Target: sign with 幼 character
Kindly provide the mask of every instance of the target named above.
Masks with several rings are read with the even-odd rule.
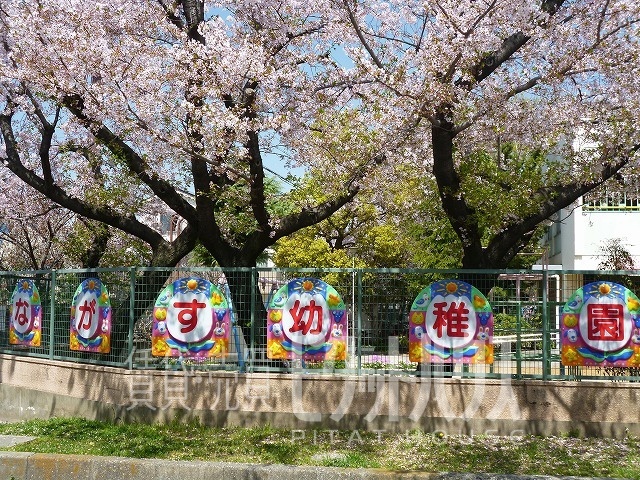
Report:
[[[152,355],[189,358],[227,357],[228,352],[231,327],[231,321],[229,303],[220,289],[207,280],[196,277],[186,277],[173,282],[163,289],[156,301],[153,313],[152,342]]]
[[[71,309],[70,344],[70,350],[108,354],[110,352],[111,334],[111,307],[109,294],[105,285],[97,278],[87,278],[77,288],[73,298]]]
[[[19,279],[11,297],[9,343],[13,345],[17,345],[29,347],[37,347],[41,346],[41,330],[42,314],[40,296],[37,288],[32,280],[24,279]]]
[[[623,286],[612,282],[598,281],[586,285],[576,291],[563,307],[561,322],[561,354],[562,364],[566,366],[592,365],[611,367],[640,367],[640,302],[635,294]]]
[[[297,278],[281,287],[273,296],[268,306],[267,327],[267,356],[271,359],[289,359],[300,358],[310,361],[333,360],[345,360],[347,353],[347,318],[345,305],[341,297],[335,289],[323,281],[315,278]]]
[[[446,362],[467,363],[493,363],[493,316],[489,302],[482,293],[470,284],[457,280],[443,280],[432,284],[421,291],[413,302],[409,315],[409,359],[413,362],[442,363]]]

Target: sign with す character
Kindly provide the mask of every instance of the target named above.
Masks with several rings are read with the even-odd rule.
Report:
[[[210,282],[199,277],[186,277],[173,282],[163,289],[156,301],[153,313],[152,342],[152,355],[189,358],[225,357],[228,353],[231,325],[229,304],[221,290]]]
[[[101,353],[105,354],[110,352],[111,318],[111,309],[110,298],[105,285],[97,278],[90,278],[84,280],[77,288],[73,298],[71,309],[70,344],[70,349],[76,351]]]
[[[9,312],[10,316],[9,344],[29,347],[39,347],[41,344],[41,326],[42,314],[40,296],[37,288],[32,280],[24,279],[19,279],[11,297],[11,304]]]
[[[421,291],[413,302],[409,316],[409,357],[411,362],[443,363],[452,361],[458,363],[493,363],[493,316],[489,302],[482,293],[470,284],[457,280],[443,280],[432,284]]]
[[[635,294],[623,286],[612,282],[598,281],[586,285],[576,291],[563,307],[561,322],[561,354],[562,364],[566,366],[592,365],[611,367],[640,367],[640,302]]]
[[[345,360],[347,353],[347,319],[345,303],[335,289],[323,281],[315,278],[299,278],[291,281],[279,289],[273,296],[268,306],[267,329],[267,356],[271,359],[289,359],[300,358],[311,361],[332,360]]]

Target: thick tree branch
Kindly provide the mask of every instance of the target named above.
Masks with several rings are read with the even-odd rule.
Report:
[[[382,164],[386,160],[383,154],[373,155],[365,164],[364,163],[346,184],[346,190],[343,194],[310,208],[304,208],[300,211],[282,218],[276,227],[271,227],[267,230],[259,230],[248,236],[239,254],[243,257],[255,257],[266,248],[272,245],[279,239],[306,227],[314,225],[328,218],[342,207],[353,200],[360,190],[359,182],[367,173],[368,167]]]
[[[6,165],[10,170],[24,182],[56,203],[82,216],[104,222],[114,227],[124,231],[148,243],[152,248],[156,247],[164,241],[162,236],[149,227],[141,223],[133,216],[125,216],[105,206],[96,206],[90,205],[78,198],[71,196],[61,188],[54,184],[50,185],[33,171],[25,167],[21,161],[15,137],[12,128],[10,115],[0,115],[0,128],[5,144],[5,149],[7,154]]]
[[[248,141],[246,145],[248,152],[251,182],[250,185],[250,203],[253,215],[257,222],[259,230],[268,231],[270,218],[269,214],[266,208],[266,201],[264,187],[264,172],[263,163],[258,140],[258,134],[255,132],[248,132]]]
[[[585,194],[596,188],[615,175],[632,160],[640,148],[639,144],[614,153],[606,152],[602,154],[601,158],[603,166],[595,179],[587,181],[576,181],[569,184],[544,187],[533,194],[531,202],[540,205],[536,212],[523,218],[516,218],[506,225],[501,232],[494,236],[485,249],[489,262],[498,268],[506,266],[519,250],[518,246],[527,235],[531,237],[536,227],[558,211],[569,206]],[[611,161],[612,156],[618,159]]]
[[[438,116],[438,122],[432,129],[433,156],[434,158],[433,171],[437,184],[443,208],[454,230],[461,241],[464,254],[464,257],[481,258],[482,252],[481,234],[475,210],[465,200],[461,187],[461,181],[453,160],[453,139],[454,135],[452,122],[447,119],[447,114],[442,112]]]
[[[149,173],[147,163],[131,147],[107,127],[92,120],[84,113],[84,104],[82,98],[76,95],[64,97],[63,103],[75,117],[79,119],[98,141],[106,147],[116,156],[123,159],[132,173],[144,183],[166,204],[179,215],[190,222],[196,221],[196,211],[183,196],[177,192],[170,182]]]
[[[359,190],[358,185],[352,185],[344,195],[322,203],[312,208],[303,208],[300,212],[288,216],[282,219],[278,228],[274,230],[270,243],[274,243],[278,239],[291,234],[301,229],[318,223],[327,218],[346,204],[353,200]]]
[[[179,0],[169,2],[165,0],[158,0],[158,2],[164,10],[168,20],[182,31],[187,27],[183,21],[176,12],[177,8],[180,4]]]
[[[189,37],[198,42],[204,44],[205,42],[204,38],[198,30],[199,25],[204,21],[204,0],[182,0],[183,11],[186,21],[186,26]]]
[[[456,86],[463,88],[470,89],[476,84],[481,82],[490,75],[506,61],[510,58],[523,46],[528,42],[531,37],[521,32],[515,32],[504,40],[498,49],[488,54],[477,64],[471,68],[470,73],[473,80],[459,79],[455,82]],[[541,9],[551,16],[556,13],[566,0],[546,0],[542,2]]]

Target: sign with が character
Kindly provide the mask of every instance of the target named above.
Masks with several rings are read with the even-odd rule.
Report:
[[[70,342],[70,350],[99,353],[105,354],[110,352],[111,321],[111,307],[109,294],[105,285],[97,278],[90,278],[84,280],[77,288],[73,298],[71,309]]]

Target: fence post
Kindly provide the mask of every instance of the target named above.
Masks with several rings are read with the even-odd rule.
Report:
[[[133,359],[134,351],[133,351],[135,316],[135,293],[136,271],[136,267],[131,267],[129,271],[130,288],[129,303],[129,321],[128,336],[127,340],[128,344],[128,353],[127,358],[131,360],[130,363],[132,369],[133,365]]]
[[[543,337],[542,341],[543,357],[543,380],[548,380],[550,373],[551,366],[550,357],[550,334],[548,308],[548,271],[544,269],[542,273],[543,277],[542,304],[543,308],[542,315]]]
[[[54,360],[54,353],[55,331],[55,300],[56,278],[56,271],[55,269],[51,271],[50,296],[50,305],[49,307],[50,311],[50,315],[49,346],[49,356],[50,360]]]
[[[516,343],[515,347],[516,365],[516,379],[522,379],[522,335],[522,302],[520,301],[520,297],[518,297],[517,300],[516,328]]]
[[[256,330],[255,320],[256,316],[255,314],[256,304],[256,291],[255,285],[257,285],[256,278],[256,268],[252,266],[251,273],[250,300],[251,304],[250,313],[250,344],[251,354],[249,360],[250,364],[249,365],[248,372],[253,372],[254,367],[256,342],[255,340]]]
[[[356,315],[357,353],[357,374],[359,377],[362,373],[362,359],[361,355],[362,351],[362,319],[361,315],[362,309],[362,270],[358,268],[357,273],[357,293],[357,311]]]

